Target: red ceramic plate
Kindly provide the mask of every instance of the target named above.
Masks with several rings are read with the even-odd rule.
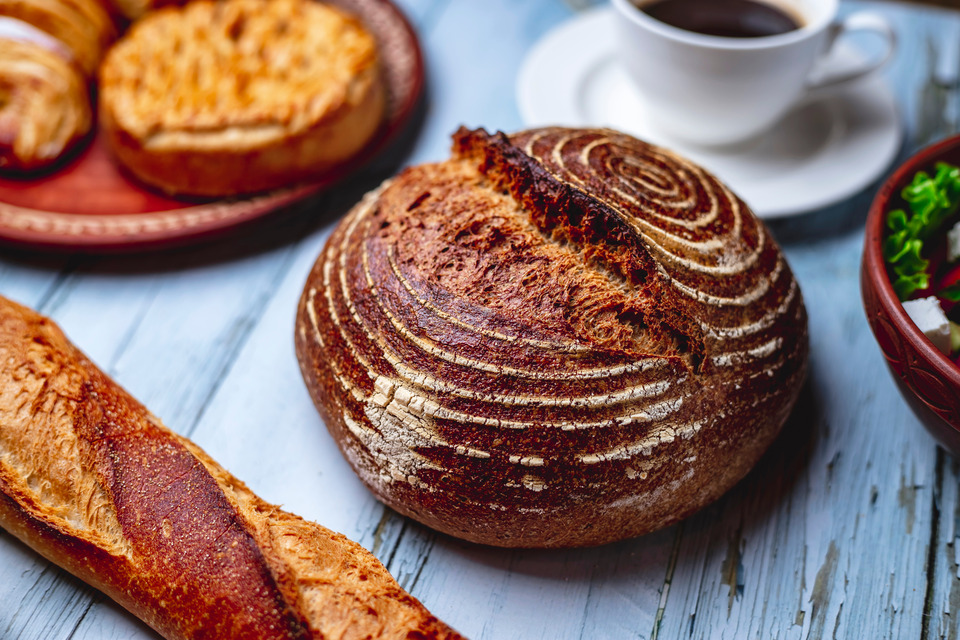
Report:
[[[357,169],[396,137],[411,119],[423,88],[424,74],[422,55],[416,35],[402,12],[388,0],[327,0],[361,17],[378,40],[389,94],[387,117],[379,134],[364,151],[335,174],[324,176],[321,180],[256,196],[211,201],[180,199],[162,195],[128,178],[113,161],[103,141],[97,137],[72,161],[51,175],[24,180],[0,179],[0,241],[27,247],[87,252],[126,251],[174,246],[204,239],[293,203],[331,185]]]

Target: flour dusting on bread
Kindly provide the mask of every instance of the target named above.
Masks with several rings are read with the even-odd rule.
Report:
[[[422,604],[405,592],[371,553],[341,535],[264,502],[193,443],[170,430],[80,353],[51,321],[0,296],[0,526],[37,551],[110,596],[170,640],[205,638],[256,638],[266,640],[375,638],[430,638],[456,640],[462,637],[431,615]]]
[[[473,541],[504,546],[547,547],[597,544],[650,531],[685,517],[723,493],[746,473],[778,433],[800,390],[807,358],[806,317],[800,292],[778,246],[749,208],[708,172],[670,152],[610,130],[547,128],[508,135],[462,130],[455,135],[452,159],[407,169],[366,198],[334,230],[307,281],[298,316],[297,351],[306,383],[331,433],[367,486],[388,505],[441,531]]]

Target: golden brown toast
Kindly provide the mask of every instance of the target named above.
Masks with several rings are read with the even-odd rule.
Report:
[[[167,192],[217,196],[271,189],[330,171],[359,152],[376,133],[384,112],[385,98],[374,39],[355,18],[339,10],[310,0],[201,0],[182,7],[168,7],[148,14],[109,52],[101,69],[99,107],[102,125],[118,159],[138,178]]]

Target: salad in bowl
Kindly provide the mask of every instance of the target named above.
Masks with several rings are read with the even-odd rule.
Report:
[[[960,220],[957,213],[960,208],[960,167],[944,162],[936,162],[933,173],[923,170],[918,171],[900,194],[905,206],[889,210],[886,215],[887,234],[883,243],[883,253],[893,288],[909,316],[933,344],[960,365],[960,250]]]
[[[861,273],[861,290],[867,319],[894,380],[910,407],[928,430],[946,448],[960,458],[960,227],[960,139],[958,135],[922,149],[897,168],[876,194],[867,217]]]

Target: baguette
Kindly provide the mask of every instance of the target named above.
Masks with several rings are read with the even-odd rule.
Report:
[[[168,639],[205,638],[461,638],[403,590],[369,552],[344,537],[264,502],[190,441],[173,433],[77,350],[51,320],[0,297],[0,525],[42,555],[104,592]]]

